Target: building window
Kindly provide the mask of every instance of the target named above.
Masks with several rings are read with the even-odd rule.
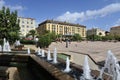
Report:
[[[22,29],[23,28],[26,26],[22,25]]]
[[[29,22],[26,23],[29,24]]]
[[[24,32],[25,30],[23,28],[21,32]]]
[[[83,34],[85,33],[84,29],[82,29],[82,36],[86,36]]]
[[[31,20],[31,24],[33,24],[33,20]]]
[[[29,26],[26,27],[29,28]]]
[[[67,34],[68,33],[68,29],[65,25],[64,29],[64,33]]]
[[[24,23],[24,21],[21,22]]]
[[[33,26],[30,27],[33,28]]]
[[[72,32],[76,31],[75,30],[74,26],[73,28],[72,26]]]
[[[50,30],[50,26],[48,26],[48,30]]]
[[[52,31],[55,32],[56,30],[56,26],[54,25],[52,25]]]
[[[60,31],[63,31],[63,29],[61,25],[60,27]]]

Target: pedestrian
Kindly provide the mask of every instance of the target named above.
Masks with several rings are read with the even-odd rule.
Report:
[[[68,48],[68,40],[66,38],[66,48]]]
[[[75,47],[77,47],[77,44],[75,44]]]

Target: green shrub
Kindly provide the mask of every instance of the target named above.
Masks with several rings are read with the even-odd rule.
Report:
[[[20,44],[35,44],[35,41],[31,40],[27,40],[23,39],[19,41],[22,43]]]
[[[115,40],[115,37],[111,35],[107,35],[109,36],[103,36],[102,39],[104,41],[111,40]]]
[[[96,35],[92,34],[92,35],[87,36],[87,40],[96,41],[101,41],[103,37],[99,36],[101,35]],[[104,39],[106,39],[105,37]]]
[[[73,41],[81,41],[82,39],[82,37],[78,34],[74,34],[72,38]]]
[[[44,35],[40,37],[38,42],[38,46],[41,48],[46,48],[51,44],[52,40],[50,36],[51,35]]]

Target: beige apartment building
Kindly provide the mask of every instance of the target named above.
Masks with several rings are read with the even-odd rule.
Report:
[[[20,22],[19,23],[21,36],[26,36],[27,33],[31,30],[35,30],[36,26],[35,19],[31,18],[18,17],[18,19]]]
[[[113,35],[119,35],[120,37],[120,26],[114,26],[116,27],[111,27],[110,30],[110,34]]]
[[[93,28],[88,30],[87,31],[87,35],[89,36],[90,35],[94,35],[105,36],[105,31],[98,28]]]
[[[81,25],[77,24],[70,23],[66,22],[57,21],[51,20],[47,20],[39,24],[38,29],[37,27],[37,31],[40,35],[41,34],[46,30],[51,32],[55,32],[56,34],[67,35],[69,36],[70,34],[71,36],[75,34],[80,34],[82,38],[83,37],[86,37],[86,26]]]

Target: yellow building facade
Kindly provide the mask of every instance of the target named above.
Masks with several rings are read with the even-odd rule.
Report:
[[[72,24],[72,23],[57,21],[51,20],[47,20],[39,24],[38,29],[37,27],[37,31],[40,35],[41,34],[46,30],[51,32],[55,32],[57,34],[65,35],[69,35],[80,34],[82,38],[83,37],[86,37],[86,26],[81,25],[77,24]]]

